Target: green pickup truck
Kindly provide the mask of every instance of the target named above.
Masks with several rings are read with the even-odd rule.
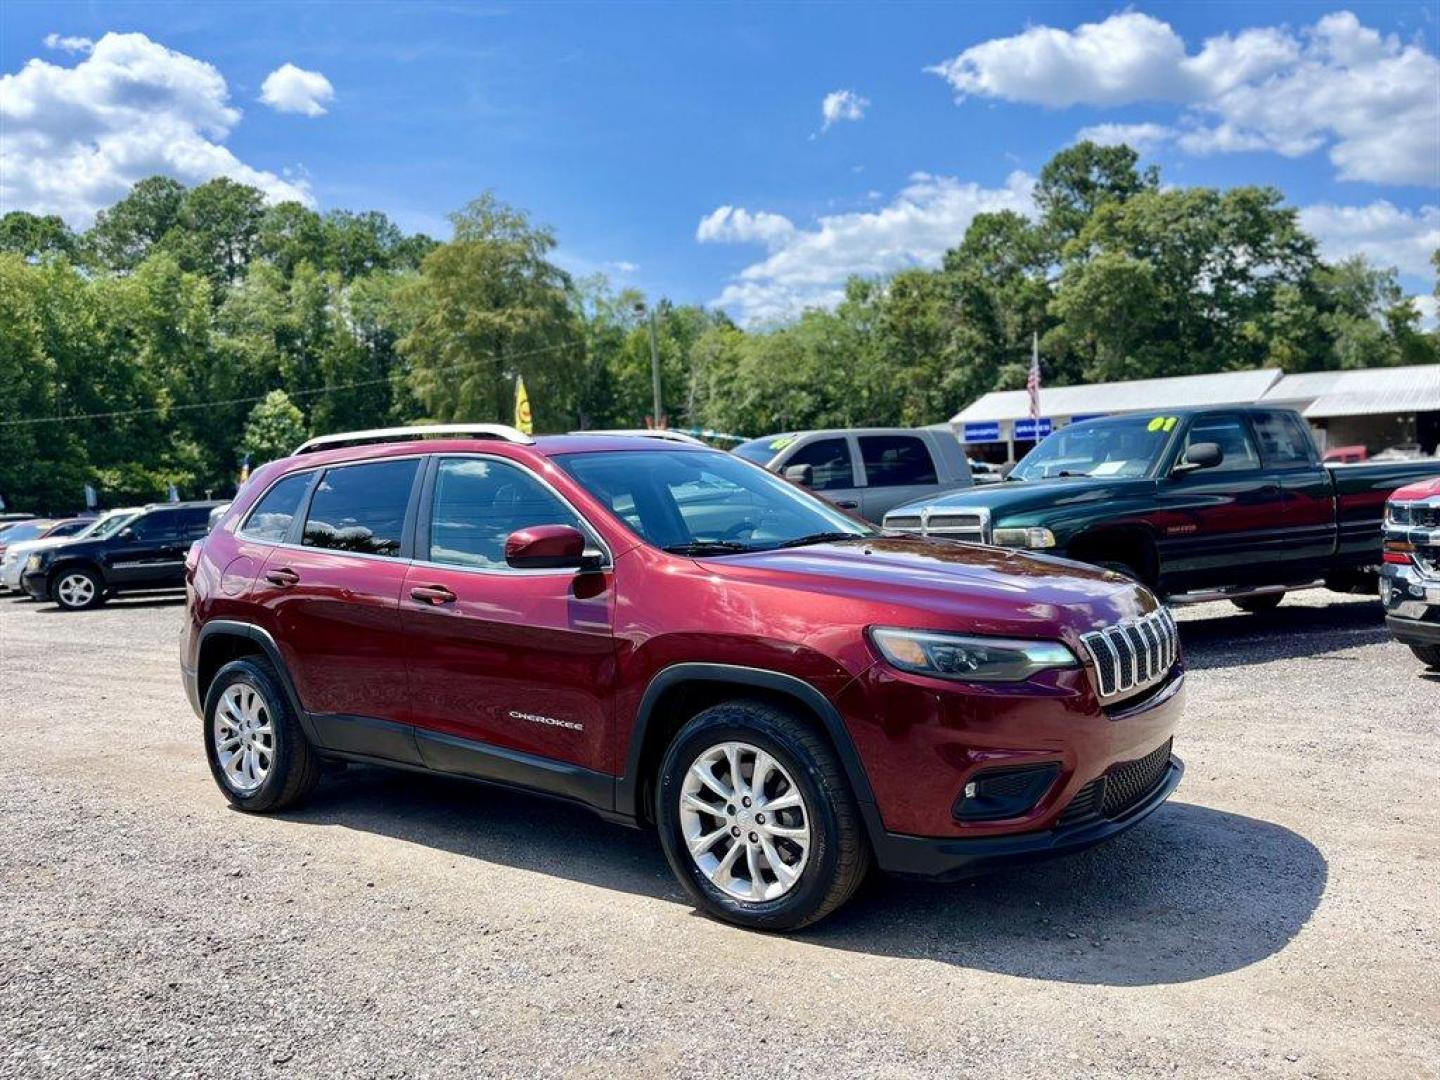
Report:
[[[1341,465],[1323,465],[1306,425],[1294,411],[1259,407],[1225,407],[1116,416],[1070,424],[1039,443],[1000,484],[905,503],[884,516],[887,529],[1046,552],[1109,568],[1143,581],[1174,600],[1229,598],[1248,612],[1273,608],[1287,591],[1320,582],[1339,591],[1373,588],[1382,553],[1382,518],[1387,495],[1403,485],[1440,474],[1440,458]]]

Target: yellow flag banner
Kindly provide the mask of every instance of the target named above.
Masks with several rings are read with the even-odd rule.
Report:
[[[514,426],[522,432],[528,435],[533,434],[533,427],[531,409],[523,377],[517,376],[516,384],[515,417]]]

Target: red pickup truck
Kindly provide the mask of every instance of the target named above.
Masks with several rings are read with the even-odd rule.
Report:
[[[376,763],[506,784],[575,801],[621,823],[654,826],[678,880],[702,909],[744,926],[788,930],[820,919],[850,896],[872,863],[898,874],[944,878],[1084,848],[1138,823],[1173,792],[1183,769],[1170,750],[1183,699],[1184,672],[1175,625],[1147,587],[1093,568],[989,548],[884,534],[755,464],[709,448],[608,436],[532,438],[496,425],[412,430],[323,438],[256,472],[214,530],[190,552],[182,672],[217,785],[236,807],[260,813],[292,805],[314,788],[323,758]]]
[[[1384,559],[1381,581],[1381,595],[1386,611],[1386,623],[1397,640],[1409,646],[1418,658],[1432,670],[1440,671],[1440,478],[1403,487],[1391,496],[1386,509]]]

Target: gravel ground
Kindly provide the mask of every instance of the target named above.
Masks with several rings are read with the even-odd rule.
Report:
[[[1110,845],[1070,859],[949,887],[878,879],[823,925],[789,939],[742,932],[697,916],[682,898],[652,838],[553,803],[467,784],[362,767],[327,780],[304,810],[272,819],[231,812],[210,780],[175,665],[181,610],[172,600],[124,600],[83,615],[6,599],[0,611],[0,1076],[239,1076],[674,1075],[803,1075],[1420,1077],[1440,1072],[1440,684],[1386,637],[1376,603],[1311,591],[1260,617],[1215,604],[1184,610],[1180,622],[1192,669],[1188,715],[1176,746],[1189,768],[1177,796],[1145,824]]]

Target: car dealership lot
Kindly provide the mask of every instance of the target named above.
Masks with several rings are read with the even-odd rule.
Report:
[[[1433,1073],[1440,1046],[1440,684],[1385,635],[1377,602],[1316,592],[1290,597],[1273,615],[1246,616],[1218,603],[1179,613],[1191,669],[1188,713],[1175,748],[1189,768],[1175,800],[1118,842],[1074,858],[950,887],[878,880],[822,925],[787,939],[744,932],[693,914],[652,839],[562,805],[468,784],[362,767],[328,779],[302,811],[268,819],[231,811],[211,781],[177,673],[176,641],[182,610],[172,599],[128,598],[82,614],[0,599],[0,1074],[248,1075],[681,1074],[842,1072],[872,1074],[1413,1076]]]

